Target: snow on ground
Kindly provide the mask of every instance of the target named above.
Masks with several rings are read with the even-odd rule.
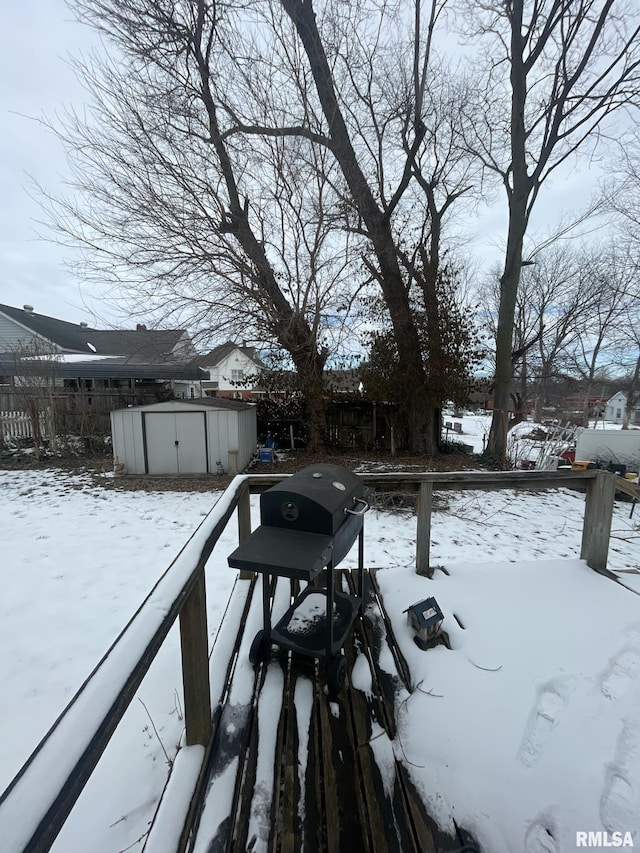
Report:
[[[414,646],[407,626],[396,633],[410,667],[414,691],[399,698],[400,719],[397,754],[410,760],[409,768],[431,812],[441,825],[453,827],[453,820],[473,833],[483,850],[500,853],[574,850],[577,831],[631,832],[640,844],[640,613],[638,596],[591,571],[582,561],[552,559],[512,563],[477,561],[448,564],[449,576],[439,572],[430,584],[407,569],[377,573],[386,607],[395,615],[415,601],[433,594],[442,608],[453,650],[440,646],[425,653]]]
[[[567,489],[535,493],[511,490],[503,492],[440,493],[432,521],[431,563],[446,567],[431,580],[415,576],[415,517],[407,512],[372,511],[366,519],[366,564],[382,568],[378,575],[387,609],[411,670],[414,692],[397,698],[401,732],[393,747],[408,765],[434,816],[447,828],[453,819],[476,834],[486,852],[505,853],[574,850],[576,830],[630,831],[640,845],[640,600],[635,593],[592,572],[579,559],[584,495]],[[6,786],[217,498],[219,493],[123,492],[93,486],[89,478],[55,472],[0,472],[0,510],[3,520],[0,614],[0,791]],[[175,756],[183,728],[178,636],[171,633],[53,849],[59,853],[114,853],[129,847],[139,850],[167,776],[167,760]],[[631,503],[616,504],[609,564],[626,584],[640,590],[636,571],[640,566],[640,512],[629,518]],[[453,646],[422,652],[414,646],[403,609],[429,594],[437,596]],[[209,629],[212,642],[236,578],[225,559],[237,542],[233,519],[207,566]],[[483,442],[477,419],[464,419],[464,442]],[[353,551],[343,564],[356,565]]]
[[[8,784],[145,597],[216,500],[219,493],[121,492],[94,487],[87,476],[69,476],[56,471],[0,472],[0,512],[3,519],[0,620],[0,722],[0,792]],[[144,832],[167,777],[167,760],[174,757],[183,729],[179,637],[175,628],[139,689],[139,699],[132,704],[76,808],[79,820],[70,819],[54,848],[59,851],[85,851],[87,826],[80,815],[89,814],[106,828],[106,852],[126,847]],[[235,579],[235,573],[226,567],[226,556],[236,544],[234,527],[230,526],[210,562],[224,564],[208,594],[209,630],[213,639]],[[120,767],[124,755],[135,756],[123,778]]]

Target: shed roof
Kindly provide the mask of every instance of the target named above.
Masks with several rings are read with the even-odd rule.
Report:
[[[185,407],[191,408],[197,411],[216,410],[227,410],[244,411],[255,409],[255,404],[224,398],[204,397],[202,398],[182,399],[131,407],[121,411],[174,411],[182,409]]]

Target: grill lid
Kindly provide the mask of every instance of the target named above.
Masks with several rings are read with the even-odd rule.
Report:
[[[340,466],[328,464],[316,464],[308,467],[287,478],[261,495],[260,503],[262,524],[266,526],[300,530],[333,536],[348,517],[346,510],[358,509],[358,501],[363,498],[365,488],[361,479],[351,471]]]

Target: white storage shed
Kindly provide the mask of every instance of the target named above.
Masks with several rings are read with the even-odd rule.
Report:
[[[249,463],[256,450],[257,440],[256,409],[252,404],[221,398],[199,398],[187,400],[176,400],[112,411],[111,420],[114,460],[124,474],[183,474],[220,473],[220,464],[226,473],[234,474],[243,470]]]

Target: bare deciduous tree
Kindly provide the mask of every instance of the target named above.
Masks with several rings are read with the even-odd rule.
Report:
[[[55,394],[60,356],[36,337],[31,340],[20,344],[12,350],[13,366],[13,395],[18,407],[24,410],[30,422],[34,448],[34,458],[39,461],[44,441],[47,439],[52,450],[56,449],[57,442],[55,408]]]
[[[331,226],[331,212],[338,198],[332,186],[335,170],[325,146],[300,146],[299,140],[267,135],[259,139],[240,134],[230,104],[243,97],[239,69],[249,75],[255,73],[243,47],[244,30],[231,9],[223,16],[232,19],[223,39],[218,6],[199,0],[177,6],[168,0],[118,2],[114,0],[79,0],[73,5],[81,19],[98,28],[120,52],[114,59],[93,57],[76,65],[93,98],[93,115],[66,115],[58,130],[71,156],[73,196],[48,200],[53,224],[61,238],[85,250],[83,270],[99,282],[110,281],[117,295],[144,315],[151,311],[174,323],[186,317],[204,329],[278,344],[290,354],[307,400],[311,447],[318,450],[325,438],[321,372],[348,310],[351,260],[347,237]],[[303,77],[295,51],[271,59],[268,68],[274,75],[280,61],[291,80]],[[273,89],[271,104],[265,89],[261,110],[286,110],[286,101]],[[246,43],[258,58],[263,47],[249,28]]]
[[[95,122],[68,116],[63,134],[78,166],[72,184],[82,198],[57,204],[58,231],[86,248],[99,280],[107,274],[142,305],[160,307],[166,315],[201,316],[203,326],[246,330],[289,351],[315,410],[316,434],[321,427],[321,372],[358,288],[374,281],[383,295],[402,364],[403,397],[411,448],[434,452],[439,435],[439,415],[423,393],[427,381],[419,331],[411,308],[412,291],[422,292],[433,320],[433,347],[437,348],[438,308],[436,287],[443,222],[455,201],[469,193],[475,182],[469,157],[453,144],[452,92],[442,88],[445,77],[433,55],[433,34],[447,0],[430,0],[426,14],[417,0],[410,16],[393,2],[327,3],[316,12],[311,0],[252,0],[235,8],[201,0],[70,0],[80,18],[99,30],[120,53],[111,61],[84,63],[79,70],[95,97]]]
[[[482,3],[462,1],[473,34],[479,37],[484,59],[481,72],[486,78],[466,142],[487,169],[497,175],[507,194],[509,216],[504,265],[500,282],[500,303],[496,342],[495,405],[489,445],[496,456],[505,457],[509,402],[513,375],[512,358],[514,319],[523,259],[523,243],[532,212],[547,178],[579,151],[593,151],[616,110],[635,104],[638,96],[640,44],[637,10],[625,0],[507,0],[488,0]]]
[[[630,255],[612,242],[607,244],[596,244],[583,252],[580,274],[585,289],[589,295],[588,301],[576,314],[576,326],[579,332],[568,351],[568,364],[571,374],[581,379],[584,393],[583,426],[589,426],[589,399],[600,375],[604,372],[609,372],[618,361],[621,350],[627,353],[634,349],[629,320],[629,314],[638,300],[637,288],[634,283],[635,271]]]

